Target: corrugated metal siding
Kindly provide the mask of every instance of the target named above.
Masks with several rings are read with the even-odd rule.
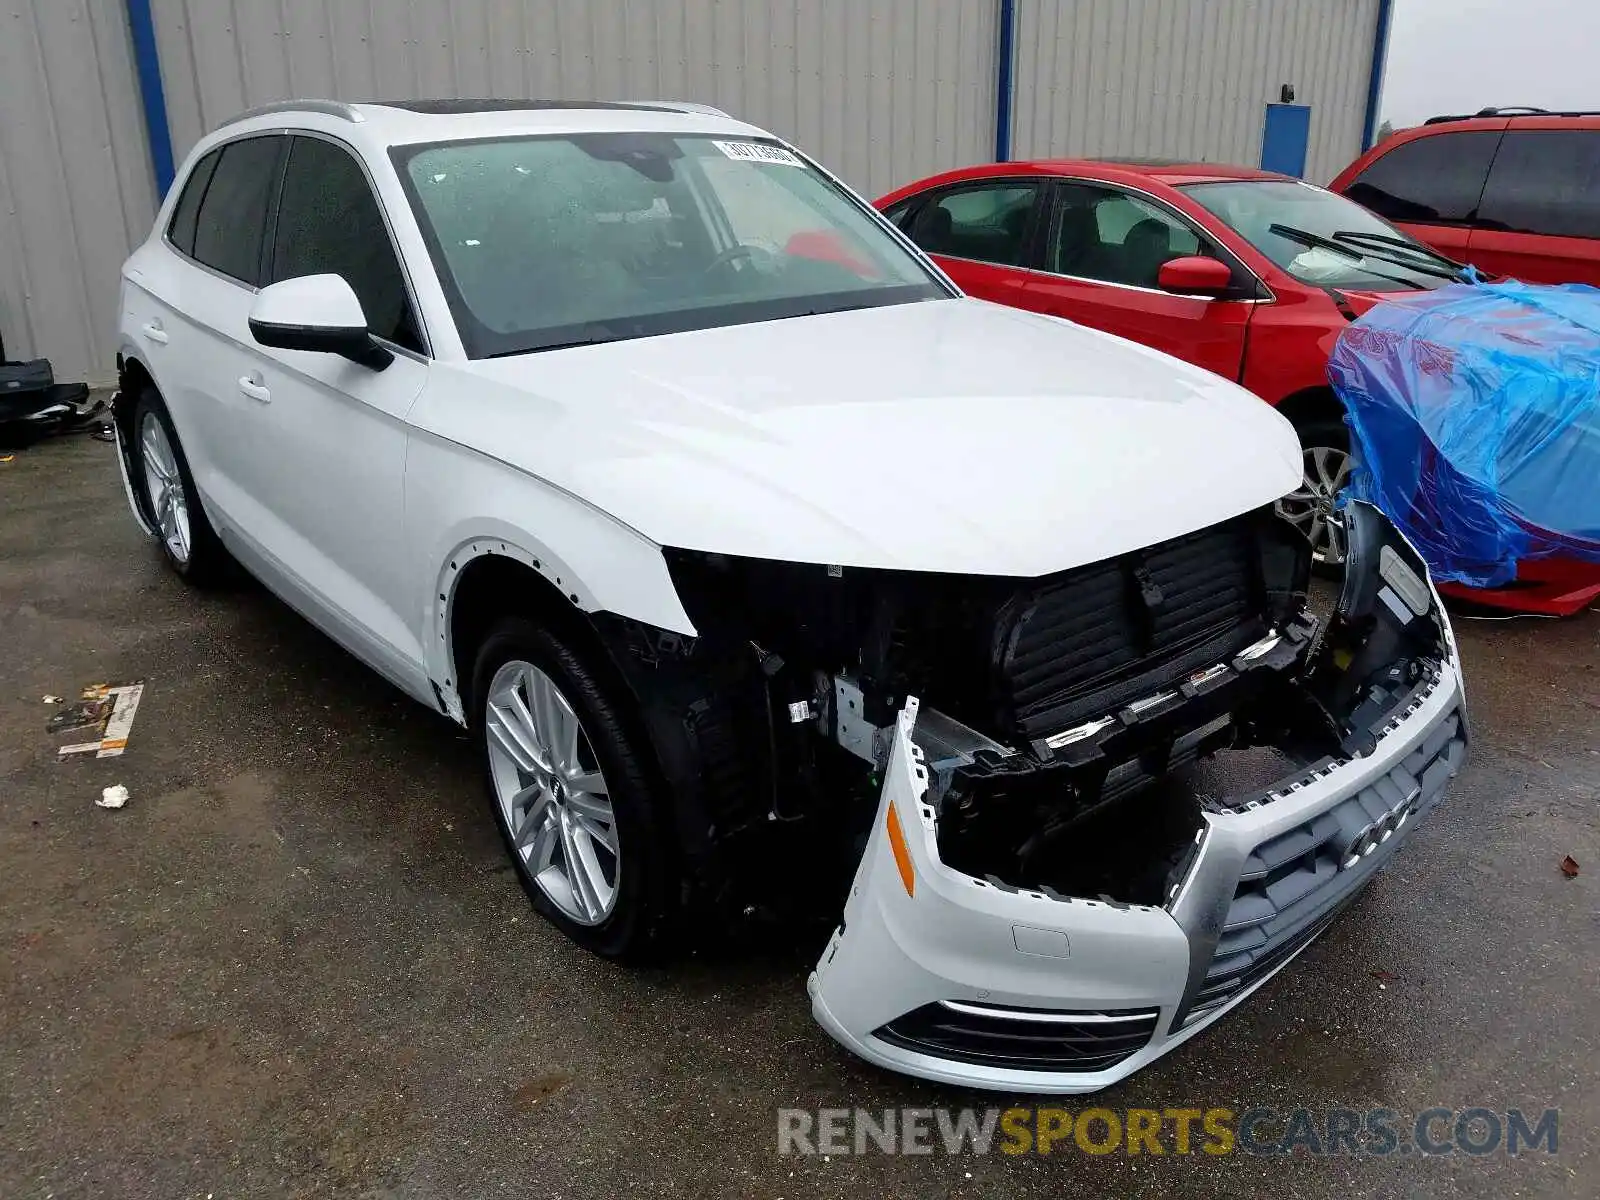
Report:
[[[444,97],[674,98],[713,104],[796,142],[864,193],[872,196],[918,176],[992,155],[996,29],[995,0],[453,0],[155,0],[154,7],[175,147],[180,156],[206,131],[248,106],[299,95],[349,99]]]
[[[1326,183],[1360,152],[1365,105],[1380,0],[1018,0],[1018,52],[1014,154],[1018,157],[1117,155],[1180,157],[1253,165],[1259,164],[1266,103],[1276,102],[1283,83],[1296,86],[1296,102],[1312,107],[1306,178]]]
[[[472,96],[677,98],[711,103],[796,141],[869,196],[945,167],[988,159],[994,151],[996,0],[152,0],[174,147],[182,156],[201,134],[249,105],[305,94],[350,99]],[[1143,153],[1258,162],[1264,107],[1288,81],[1313,109],[1308,176],[1327,180],[1358,151],[1378,0],[1018,0],[1016,154]],[[0,0],[0,322],[10,354],[49,356],[62,379],[106,379],[113,353],[118,267],[147,231],[156,203],[123,0]]]
[[[0,327],[9,357],[49,357],[60,380],[107,381],[113,369],[119,268],[132,247],[147,234],[154,206],[154,187],[122,0],[14,0],[0,4],[0,291]]]

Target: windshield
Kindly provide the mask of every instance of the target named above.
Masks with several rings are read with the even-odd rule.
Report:
[[[1305,183],[1285,180],[1247,180],[1185,185],[1180,189],[1223,221],[1286,272],[1306,284],[1377,291],[1398,291],[1439,287],[1462,269],[1365,209],[1339,195]]]
[[[774,143],[632,132],[549,136],[398,147],[391,152],[424,232],[469,357],[482,358],[727,325],[947,297],[951,295],[868,209],[790,151]]]

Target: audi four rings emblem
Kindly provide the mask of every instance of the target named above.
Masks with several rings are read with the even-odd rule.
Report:
[[[1349,840],[1341,857],[1341,869],[1351,868],[1397,832],[1409,817],[1412,805],[1420,794],[1420,787],[1413,787],[1402,803],[1367,825]]]

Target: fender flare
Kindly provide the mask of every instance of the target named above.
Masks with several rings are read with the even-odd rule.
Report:
[[[458,583],[472,562],[492,555],[513,560],[538,575],[575,609],[588,615],[607,611],[693,638],[698,633],[678,597],[659,546],[630,529],[621,530],[641,557],[640,566],[646,566],[648,585],[632,595],[621,595],[615,587],[598,592],[566,558],[520,529],[481,528],[475,535],[458,538],[438,566],[433,587],[427,600],[425,649],[428,671],[445,713],[460,724],[465,721],[450,631]]]

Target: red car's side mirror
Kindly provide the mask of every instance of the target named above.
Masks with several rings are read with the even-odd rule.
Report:
[[[1204,256],[1187,256],[1167,261],[1159,268],[1158,283],[1162,290],[1178,294],[1202,296],[1217,296],[1228,292],[1233,285],[1233,272],[1227,264],[1215,258]]]

